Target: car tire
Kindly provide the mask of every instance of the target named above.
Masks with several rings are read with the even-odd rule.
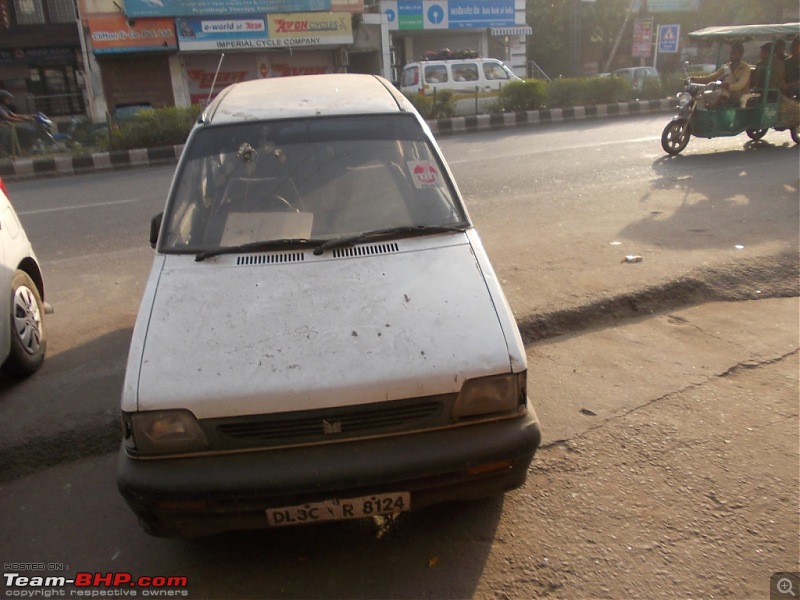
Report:
[[[795,126],[790,129],[790,131],[791,137],[795,144],[800,144],[800,126]]]
[[[2,371],[9,375],[20,378],[30,375],[40,367],[44,359],[46,348],[46,339],[44,323],[44,306],[38,289],[27,273],[17,270],[12,280],[10,292],[10,348],[8,357],[2,366]]]

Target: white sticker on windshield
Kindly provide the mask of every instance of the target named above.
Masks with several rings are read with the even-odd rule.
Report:
[[[438,168],[432,161],[408,161],[407,163],[414,184],[417,189],[428,189],[443,186],[442,178]]]

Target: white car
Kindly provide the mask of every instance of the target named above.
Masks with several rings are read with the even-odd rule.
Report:
[[[163,214],[155,218],[150,239],[157,250],[133,333],[121,401],[123,433],[117,487],[150,534],[191,537],[232,529],[261,528],[399,513],[435,503],[501,494],[522,484],[541,437],[538,420],[526,394],[526,353],[513,317],[453,178],[427,125],[406,98],[387,81],[376,76],[350,74],[268,79],[230,85],[208,106],[186,141]]]
[[[46,349],[46,339],[44,323],[45,306],[50,309],[44,302],[44,284],[41,269],[30,242],[8,197],[5,185],[0,178],[0,289],[6,290],[0,296],[0,368],[5,374],[19,378],[28,376],[37,370],[43,362]]]

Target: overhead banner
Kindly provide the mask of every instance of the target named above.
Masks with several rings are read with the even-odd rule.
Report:
[[[124,0],[124,12],[127,17],[155,17],[170,16],[175,17],[184,16],[258,14],[284,12],[331,11],[331,0]]]
[[[267,49],[306,46],[353,44],[353,36],[350,13],[288,13],[282,14],[240,16],[229,18],[203,17],[183,17],[176,20],[176,26],[178,33],[178,43],[181,50],[189,51]]]
[[[121,14],[89,16],[87,22],[90,34],[89,38],[93,52],[99,54],[152,51],[173,51],[177,49],[177,39],[175,33],[174,23],[172,19],[140,19],[134,22],[128,20]]]
[[[387,16],[389,30],[407,30],[460,29],[464,28],[481,29],[493,27],[515,27],[515,0],[385,0],[380,3],[380,11]]]

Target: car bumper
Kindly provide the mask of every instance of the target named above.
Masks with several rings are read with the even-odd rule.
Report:
[[[118,486],[122,495],[149,532],[160,535],[192,536],[212,534],[227,530],[267,528],[266,509],[328,500],[394,492],[410,492],[412,509],[454,500],[466,500],[501,494],[522,485],[541,438],[540,428],[534,412],[530,410],[519,418],[438,431],[324,445],[201,457],[159,460],[135,460],[121,450],[118,469]]]

